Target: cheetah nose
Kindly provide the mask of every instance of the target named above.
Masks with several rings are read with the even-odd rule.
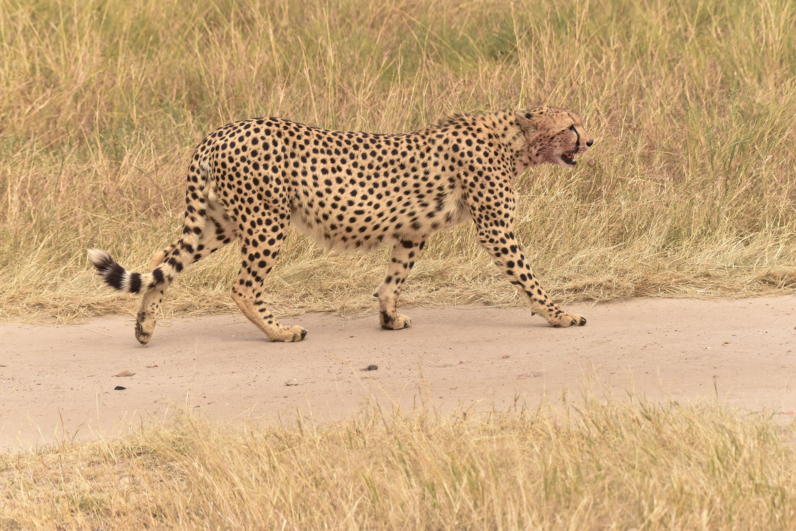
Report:
[[[592,146],[594,142],[593,140],[589,140],[586,144],[589,148],[590,147]]]

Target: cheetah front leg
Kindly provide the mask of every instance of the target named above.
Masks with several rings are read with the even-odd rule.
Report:
[[[586,318],[576,314],[569,314],[563,311],[559,306],[552,302],[537,280],[519,247],[513,233],[501,227],[479,228],[478,235],[479,242],[490,254],[496,264],[519,292],[529,300],[533,312],[542,315],[552,327],[568,327],[574,325],[582,326],[586,324]]]
[[[409,317],[396,313],[397,301],[405,281],[418,256],[424,245],[425,238],[407,239],[396,242],[392,249],[386,278],[373,296],[378,298],[380,307],[380,324],[382,329],[391,330],[397,330],[409,327],[411,322]]]

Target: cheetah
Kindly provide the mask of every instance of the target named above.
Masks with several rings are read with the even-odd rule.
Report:
[[[188,172],[184,226],[178,240],[153,256],[148,274],[125,271],[105,250],[89,249],[89,259],[105,283],[123,293],[144,293],[134,333],[141,344],[150,342],[165,291],[182,269],[240,238],[242,266],[230,294],[241,310],[271,341],[298,342],[308,334],[301,326],[283,326],[266,307],[263,281],[274,265],[291,223],[329,250],[364,252],[386,244],[392,246],[386,277],[376,291],[381,329],[394,330],[410,327],[411,319],[397,312],[397,302],[406,279],[430,233],[471,220],[475,223],[478,241],[530,306],[533,315],[539,313],[554,327],[585,326],[585,317],[564,312],[542,289],[514,235],[516,195],[512,181],[529,167],[547,163],[569,168],[594,142],[576,113],[539,104],[526,110],[454,115],[417,131],[400,134],[329,131],[279,118],[255,118],[227,124],[204,138],[193,153]]]

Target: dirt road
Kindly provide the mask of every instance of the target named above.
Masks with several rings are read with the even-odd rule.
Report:
[[[52,443],[54,436],[85,438],[113,436],[133,425],[163,417],[177,405],[223,421],[253,417],[277,422],[295,419],[297,412],[323,422],[354,414],[367,399],[409,408],[423,400],[445,411],[458,407],[507,409],[516,402],[534,407],[544,395],[559,401],[563,390],[575,400],[589,377],[599,395],[608,392],[623,399],[628,389],[649,399],[710,400],[715,388],[721,401],[754,410],[769,408],[781,422],[790,422],[796,409],[796,297],[724,301],[640,300],[594,305],[570,305],[567,309],[588,316],[588,326],[571,329],[553,329],[526,310],[467,307],[403,310],[414,319],[410,330],[380,331],[376,315],[350,321],[320,313],[282,320],[286,324],[300,324],[310,331],[305,341],[297,344],[272,344],[240,314],[160,323],[149,346],[141,347],[133,337],[133,320],[122,317],[100,318],[81,325],[55,327],[0,323],[0,448],[19,448]],[[135,374],[129,377],[114,377],[124,370]],[[378,365],[378,370],[362,371],[368,365]],[[285,385],[294,378],[298,385]]]

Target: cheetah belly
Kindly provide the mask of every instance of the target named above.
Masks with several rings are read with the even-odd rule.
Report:
[[[402,197],[387,198],[379,202],[335,201],[320,207],[316,199],[310,199],[299,193],[291,203],[291,225],[327,249],[339,252],[367,252],[384,244],[411,237],[425,237],[431,233],[470,220],[469,212],[461,197],[461,192],[458,188],[447,191],[444,196],[438,195],[431,201],[411,193]]]

